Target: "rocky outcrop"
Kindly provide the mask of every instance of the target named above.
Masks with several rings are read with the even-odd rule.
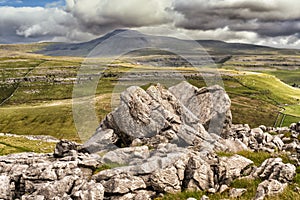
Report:
[[[72,148],[78,144],[65,141],[61,141],[57,146],[54,154],[45,154],[27,153],[13,154],[0,157],[0,189],[0,198],[9,200],[14,199],[22,199],[26,200],[35,199],[69,199],[73,198],[78,199],[103,199],[104,195],[104,188],[102,185],[89,180],[92,176],[94,170],[102,164],[99,156],[95,154],[82,154]],[[56,157],[58,152],[60,156]]]
[[[33,200],[39,199],[50,200],[80,199],[85,200],[95,199],[116,200],[144,200],[153,199],[166,193],[176,193],[185,190],[199,190],[211,193],[227,193],[232,198],[240,198],[247,190],[243,188],[231,188],[232,181],[241,178],[262,179],[258,187],[255,199],[263,199],[268,196],[280,193],[288,184],[292,182],[296,174],[295,164],[300,166],[299,123],[293,124],[288,128],[275,128],[263,126],[251,129],[248,125],[236,125],[231,123],[230,100],[222,88],[218,86],[199,89],[184,82],[169,89],[164,88],[160,85],[150,86],[146,91],[138,87],[131,87],[121,94],[121,103],[118,108],[106,116],[95,133],[89,141],[83,145],[65,140],[58,141],[53,154],[20,153],[0,157],[0,199],[8,200],[12,199]],[[267,158],[259,167],[255,166],[253,161],[237,154],[230,154],[231,156],[217,156],[219,152],[234,152],[245,151],[288,152],[295,165],[287,163],[283,163],[281,158]],[[204,196],[200,199],[209,199]]]
[[[103,145],[103,140],[117,146],[130,146],[134,144],[139,140],[139,145],[145,145],[155,147],[161,143],[172,143],[182,147],[185,147],[197,144],[201,147],[207,145],[212,147],[211,143],[214,143],[216,138],[212,137],[210,133],[223,134],[230,132],[231,121],[230,104],[230,100],[224,89],[218,86],[199,89],[185,82],[173,87],[168,90],[158,84],[149,87],[146,91],[139,87],[131,87],[121,94],[121,102],[119,107],[108,115],[101,123],[96,133],[86,144],[86,149],[90,152],[95,152],[106,148],[107,144]]]

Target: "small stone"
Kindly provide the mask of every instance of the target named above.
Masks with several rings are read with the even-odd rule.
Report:
[[[209,200],[209,197],[205,195],[203,195],[200,200]]]
[[[229,195],[231,198],[237,198],[242,196],[247,190],[248,189],[240,188],[232,188],[231,190],[230,188]]]
[[[74,155],[74,151],[71,150],[73,150],[77,151],[79,146],[81,146],[73,142],[66,140],[61,140],[61,141],[57,143],[55,148],[54,155],[55,157],[59,157],[70,156]]]
[[[256,195],[254,199],[255,200],[265,200],[263,199],[267,196],[271,196],[276,195],[282,193],[287,186],[287,183],[285,183],[283,184],[276,180],[270,179],[272,180],[266,180],[259,184],[257,190]]]
[[[194,198],[192,198],[194,197],[190,197],[185,200],[198,200]]]
[[[226,185],[224,183],[222,186],[221,184],[219,191],[221,194],[230,188]]]

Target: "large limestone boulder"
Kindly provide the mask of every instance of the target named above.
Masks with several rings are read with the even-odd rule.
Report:
[[[134,86],[130,87],[121,94],[121,98],[120,106],[115,110],[107,115],[101,123],[95,134],[85,145],[85,149],[91,152],[97,152],[103,150],[98,148],[106,148],[103,144],[103,140],[117,146],[128,146],[136,144],[137,142],[156,147],[158,144],[167,142],[176,144],[182,147],[193,145],[196,143],[206,145],[214,141],[210,134],[206,131],[202,123],[208,125],[210,121],[214,123],[222,121],[221,127],[217,124],[211,124],[211,127],[218,127],[222,130],[228,128],[231,123],[230,106],[230,101],[223,89],[217,86],[210,88],[213,94],[213,98],[217,98],[216,102],[212,103],[214,101],[209,98],[210,91],[200,100],[193,102],[193,106],[180,102],[185,100],[175,96],[175,87],[167,89],[158,84],[149,87],[146,91],[139,87]],[[228,121],[221,120],[224,113],[224,119],[229,116]],[[187,83],[183,83],[186,85],[192,86]],[[203,120],[208,117],[210,120]],[[206,108],[207,106],[213,110]],[[203,102],[205,99],[206,103]]]
[[[184,81],[184,82],[170,88],[169,89],[172,94],[184,105],[199,118],[199,122],[210,132],[220,134],[226,137],[230,134],[230,129],[232,121],[232,117],[230,109],[231,101],[229,97],[223,88],[217,85],[209,87],[200,88],[200,89]]]

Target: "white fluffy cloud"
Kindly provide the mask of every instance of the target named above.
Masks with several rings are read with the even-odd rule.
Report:
[[[65,37],[65,39],[72,39],[72,32],[76,30],[78,25],[76,20],[71,14],[67,13],[63,10],[57,8],[27,7],[22,7],[18,8],[12,7],[0,7],[0,26],[1,42],[3,43],[31,41],[51,40],[56,37]],[[80,34],[76,37],[80,38]],[[81,38],[84,39],[89,39],[87,38]]]
[[[117,28],[133,28],[150,33],[157,33],[167,35],[176,35],[185,34],[195,39],[216,39],[234,42],[245,42],[284,47],[300,48],[299,44],[300,20],[300,5],[297,0],[125,0],[66,0],[66,7],[57,7],[49,6],[45,8],[39,7],[30,8],[30,7],[19,8],[9,7],[0,7],[0,43],[43,41],[69,41],[73,42],[84,41],[95,38],[105,33]]]

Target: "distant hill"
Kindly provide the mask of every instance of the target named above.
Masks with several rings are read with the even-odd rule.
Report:
[[[195,41],[182,40],[174,37],[158,36],[146,35],[141,33],[137,31],[122,29],[118,29],[116,30],[96,39],[87,42],[79,43],[53,43],[44,47],[43,49],[37,52],[47,55],[56,56],[77,56],[84,57],[88,55],[92,50],[104,41],[113,37],[115,42],[119,41],[118,46],[121,40],[124,44],[125,49],[129,44],[133,46],[147,46],[151,44],[158,44],[163,42],[174,46],[178,45],[178,47],[183,44],[194,43]],[[214,55],[252,54],[269,54],[284,53],[289,54],[291,53],[296,54],[300,54],[300,50],[286,49],[279,49],[270,47],[251,44],[235,43],[229,43],[221,41],[215,40],[196,40],[209,54]],[[143,55],[148,54],[150,55],[155,54],[159,54],[163,52],[158,51],[149,51],[141,50]],[[113,53],[107,48],[107,54]]]

